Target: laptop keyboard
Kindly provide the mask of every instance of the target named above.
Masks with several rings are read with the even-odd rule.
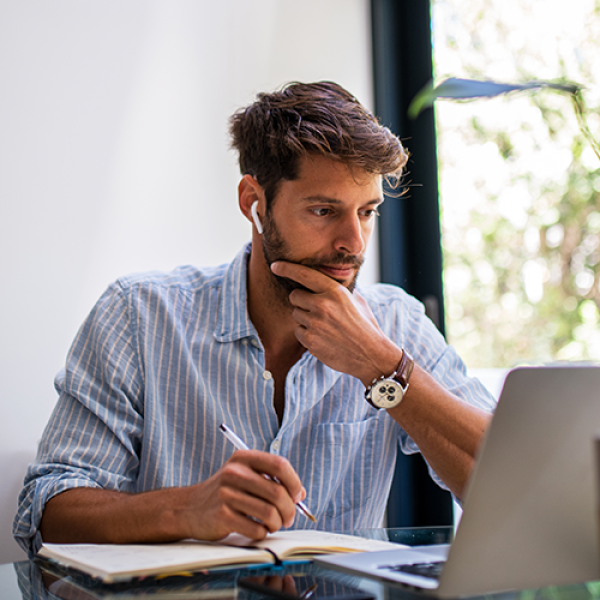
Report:
[[[446,561],[436,561],[434,562],[408,564],[388,565],[377,567],[380,569],[384,569],[394,571],[403,572],[433,579],[438,580]]]

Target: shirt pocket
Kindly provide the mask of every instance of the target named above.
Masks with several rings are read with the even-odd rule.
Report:
[[[395,462],[396,442],[392,440],[392,429],[386,421],[386,415],[382,413],[358,422],[322,423],[315,425],[312,430],[311,441],[313,459],[310,477],[313,483],[309,497],[313,502],[317,499],[319,513],[327,519],[335,518],[351,509],[357,511],[363,506],[371,502],[373,494],[377,494],[381,484],[382,469],[392,470]],[[382,460],[382,456],[389,455],[389,460]],[[374,486],[374,479],[379,480],[379,484]]]

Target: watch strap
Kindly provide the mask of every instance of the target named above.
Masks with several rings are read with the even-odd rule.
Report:
[[[402,386],[405,390],[408,387],[409,379],[411,375],[414,368],[414,360],[410,354],[405,350],[403,349],[402,357],[398,366],[395,372],[389,377],[398,381]]]

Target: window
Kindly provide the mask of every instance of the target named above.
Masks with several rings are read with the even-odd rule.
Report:
[[[440,193],[444,262],[443,272],[446,315],[446,335],[470,368],[507,368],[517,364],[556,360],[600,360],[600,161],[581,134],[569,96],[546,91],[465,102],[436,102]],[[539,79],[567,79],[584,85],[588,111],[587,122],[596,140],[600,129],[600,63],[596,58],[600,49],[600,2],[596,0],[574,0],[566,6],[541,0],[432,0],[435,79],[449,76],[517,82]]]

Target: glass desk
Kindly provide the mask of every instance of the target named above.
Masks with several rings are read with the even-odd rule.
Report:
[[[260,600],[261,595],[238,587],[237,582],[241,576],[267,572],[281,575],[289,573],[323,576],[335,585],[348,585],[367,591],[377,600],[396,600],[426,597],[395,586],[371,579],[325,569],[309,563],[291,564],[284,567],[242,569],[213,572],[208,575],[199,574],[192,577],[170,577],[157,581],[153,580],[108,586],[93,584],[87,587],[75,576],[54,577],[42,572],[34,561],[23,561],[19,563],[0,565],[0,600],[134,600],[148,597],[157,600]],[[600,581],[574,585],[504,593],[485,596],[490,599],[507,600],[583,600],[600,599]],[[409,545],[420,545],[446,543],[452,541],[453,527],[435,527],[431,528],[413,528],[366,530],[354,531],[358,535],[388,540]]]

